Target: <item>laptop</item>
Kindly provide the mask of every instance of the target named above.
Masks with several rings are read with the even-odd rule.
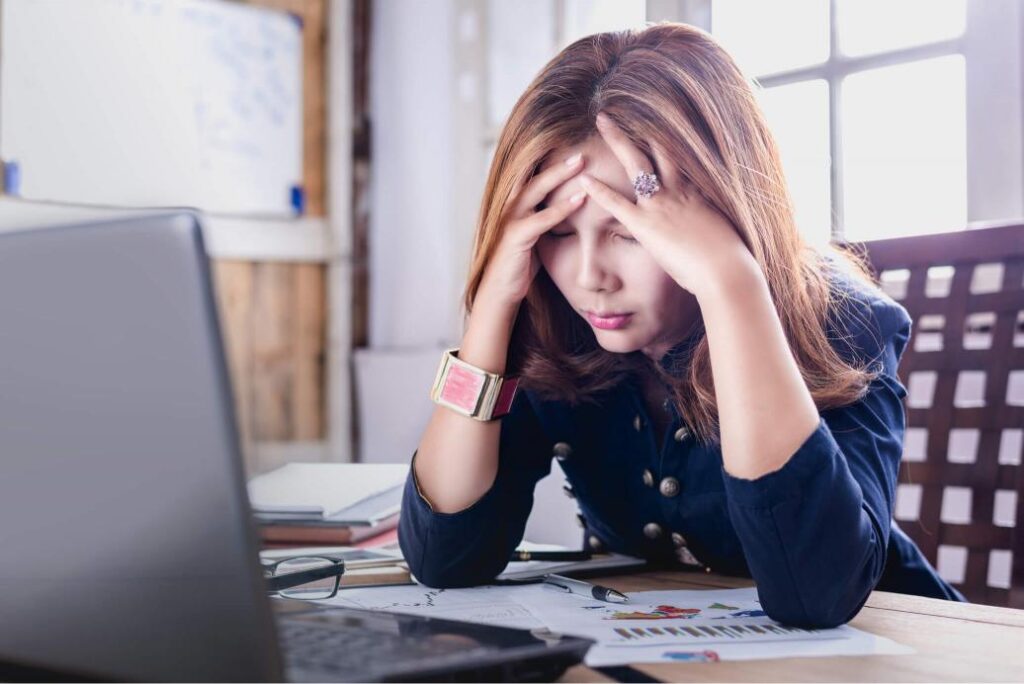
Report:
[[[257,539],[246,493],[232,400],[200,225],[195,214],[179,212],[0,234],[0,680],[45,677],[148,681],[236,681],[553,680],[583,657],[591,640],[416,616],[372,612],[268,597],[259,565]]]

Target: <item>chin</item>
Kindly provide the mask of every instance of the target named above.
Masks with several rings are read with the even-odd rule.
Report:
[[[635,340],[628,336],[612,333],[596,334],[596,339],[600,347],[608,352],[624,354],[634,352],[642,348],[642,345],[638,345]]]

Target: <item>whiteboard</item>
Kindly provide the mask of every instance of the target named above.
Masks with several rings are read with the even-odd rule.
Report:
[[[186,206],[230,214],[287,216],[296,214],[293,189],[302,183],[302,27],[298,19],[286,13],[217,0],[1,0],[0,19],[0,155],[6,166],[6,192],[27,199],[81,204],[135,207]]]

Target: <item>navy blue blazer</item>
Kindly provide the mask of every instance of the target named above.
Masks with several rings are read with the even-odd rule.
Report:
[[[454,513],[434,512],[419,491],[412,471],[407,481],[399,527],[399,543],[416,579],[432,587],[459,587],[487,583],[502,571],[522,536],[532,505],[535,484],[550,472],[552,457],[559,459],[580,509],[590,547],[719,572],[752,577],[767,615],[784,623],[815,627],[835,626],[852,620],[874,588],[961,601],[965,598],[942,579],[892,517],[905,426],[904,389],[895,371],[910,334],[911,320],[904,308],[884,295],[838,274],[832,280],[851,296],[827,327],[836,351],[847,360],[865,360],[880,371],[862,401],[821,412],[818,427],[781,469],[753,480],[736,479],[724,471],[720,447],[708,447],[693,438],[669,401],[670,421],[665,434],[654,434],[639,384],[625,383],[595,406],[542,400],[532,392],[521,391],[501,428],[498,472],[492,488],[468,508]],[[699,332],[673,350],[671,357],[692,347],[703,333]]]

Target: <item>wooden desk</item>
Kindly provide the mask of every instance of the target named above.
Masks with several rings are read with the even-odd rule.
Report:
[[[915,649],[916,653],[906,655],[852,656],[784,659],[711,663],[679,663],[635,664],[635,668],[657,679],[668,682],[711,681],[791,681],[800,682],[823,681],[947,681],[970,682],[997,681],[1024,682],[1024,610],[952,602],[876,591],[850,625],[871,633],[887,637]],[[752,586],[751,580],[716,575],[679,572],[650,572],[641,574],[600,578],[600,583],[623,591],[681,589],[714,589]],[[569,669],[559,682],[607,682],[608,678],[584,665]]]

